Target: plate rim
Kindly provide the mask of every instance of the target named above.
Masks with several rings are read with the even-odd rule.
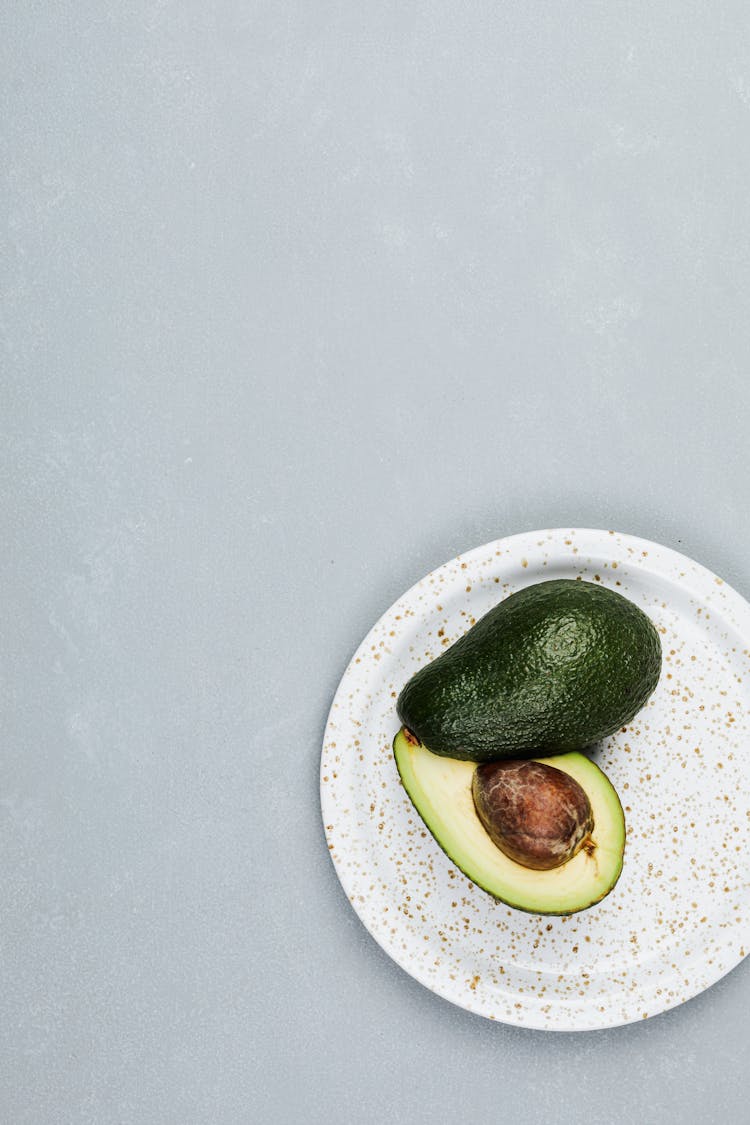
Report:
[[[384,621],[404,603],[408,603],[417,590],[446,567],[500,550],[505,552],[531,540],[568,535],[591,537],[603,543],[611,536],[617,537],[621,543],[647,553],[651,550],[658,553],[661,565],[655,568],[652,561],[643,568],[656,574],[663,573],[666,563],[685,564],[701,582],[714,582],[720,585],[737,616],[735,628],[750,641],[750,603],[737,589],[706,566],[687,555],[664,544],[632,533],[609,529],[561,525],[554,527],[521,531],[480,544],[449,558],[424,574],[408,587],[378,616],[354,650],[339,680],[327,713],[320,757],[319,782],[320,804],[327,847],[336,875],[354,913],[374,941],[400,969],[436,996],[490,1022],[529,1029],[568,1034],[612,1029],[654,1018],[693,1000],[731,973],[749,954],[740,955],[728,968],[721,970],[688,996],[665,1002],[646,1016],[607,1018],[594,1022],[578,1021],[574,1024],[550,1026],[548,1022],[534,1019],[534,1011],[525,1008],[518,1018],[494,1015],[474,1005],[457,989],[437,987],[391,943],[359,908],[353,897],[346,870],[339,865],[328,827],[334,806],[331,791],[325,788],[323,779],[334,716],[358,660],[367,650],[372,637]],[[688,580],[683,587],[692,596],[704,603],[706,596]]]

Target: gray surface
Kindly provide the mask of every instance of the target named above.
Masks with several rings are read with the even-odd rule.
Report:
[[[14,5],[0,38],[3,83],[4,295],[0,333],[4,515],[0,800],[0,1114],[5,1122],[269,1123],[600,1122],[740,1122],[748,1110],[750,970],[746,966],[677,1011],[624,1030],[567,1036],[515,1030],[473,1018],[427,992],[387,959],[354,917],[329,862],[319,819],[316,770],[326,711],[350,653],[379,614],[416,578],[461,550],[515,530],[568,524],[615,527],[678,546],[750,595],[748,477],[750,18],[745,4],[540,4],[143,2],[79,3]]]

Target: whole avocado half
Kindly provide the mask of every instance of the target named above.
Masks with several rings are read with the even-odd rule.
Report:
[[[538,914],[555,915],[572,914],[596,904],[612,890],[622,872],[626,835],[624,813],[616,791],[601,769],[586,755],[575,752],[537,760],[551,764],[576,779],[590,800],[594,822],[587,848],[580,850],[571,860],[553,870],[534,870],[512,860],[496,847],[477,815],[472,795],[472,780],[476,767],[473,762],[433,754],[401,729],[394,740],[394,755],[402,783],[415,808],[440,847],[466,876],[496,899],[516,909]]]
[[[633,718],[655,689],[661,670],[660,636],[650,619],[627,598],[602,586],[573,578],[536,583],[506,598],[479,620],[465,635],[408,681],[397,699],[397,711],[402,723],[432,753],[474,762],[557,754],[584,748],[608,736]]]

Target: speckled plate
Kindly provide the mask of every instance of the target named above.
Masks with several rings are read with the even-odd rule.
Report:
[[[600,530],[559,529],[520,534],[479,547],[437,569],[404,594],[370,631],[346,670],[331,708],[322,752],[321,797],[326,835],[337,873],[352,905],[374,938],[407,972],[443,998],[490,1019],[541,1029],[576,1030],[610,1027],[653,1016],[698,994],[733,968],[746,954],[750,908],[750,729],[750,605],[704,567],[667,548],[627,535]],[[569,918],[547,918],[518,912],[490,899],[451,863],[421,823],[400,783],[390,747],[398,725],[394,702],[402,683],[506,595],[539,580],[580,576],[618,590],[647,612],[662,633],[664,664],[657,691],[631,725],[592,751],[622,797],[628,826],[625,866],[618,885],[602,903]]]

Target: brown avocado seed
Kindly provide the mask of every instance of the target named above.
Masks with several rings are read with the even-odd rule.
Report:
[[[567,862],[582,848],[593,849],[594,845],[590,835],[595,825],[591,805],[583,788],[573,777],[557,768],[531,760],[513,761],[489,762],[477,767],[472,777],[472,793],[478,817],[494,843],[508,857],[529,868],[540,870],[553,869]]]

